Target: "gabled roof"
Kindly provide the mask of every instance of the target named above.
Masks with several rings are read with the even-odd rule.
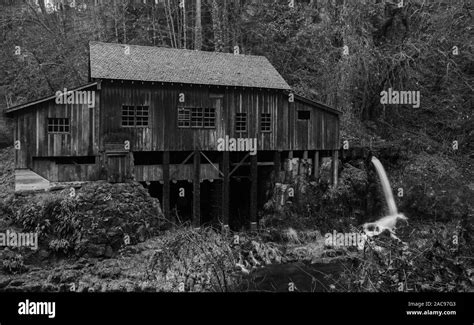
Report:
[[[323,103],[310,99],[307,98],[298,94],[295,94],[295,99],[301,101],[319,109],[332,113],[339,115],[343,114],[341,113],[343,112]]]
[[[251,87],[290,90],[290,87],[265,56],[237,55],[227,53],[211,52],[168,48],[97,42],[90,42],[90,71],[92,79],[113,79],[194,84]],[[125,54],[127,45],[129,49],[129,54]]]
[[[54,94],[43,98],[25,103],[10,107],[5,110],[5,112],[7,115],[17,111],[31,106],[36,104],[56,98],[56,94]],[[97,86],[97,82],[93,82],[88,84],[80,86],[70,89],[67,90],[69,91],[77,91],[91,87],[96,86]],[[63,89],[61,89],[57,91],[63,91]]]

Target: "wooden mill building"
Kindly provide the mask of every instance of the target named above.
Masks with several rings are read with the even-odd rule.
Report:
[[[290,87],[265,57],[257,56],[94,42],[90,42],[90,83],[74,89],[60,89],[52,96],[7,109],[7,115],[13,118],[17,169],[36,173],[50,182],[61,182],[105,180],[112,182],[138,181],[147,186],[152,194],[161,197],[164,214],[171,218],[178,212],[189,215],[196,227],[212,215],[225,225],[232,224],[232,219],[243,220],[237,227],[245,223],[256,226],[258,209],[264,202],[265,180],[278,181],[287,159],[299,158],[311,163],[314,176],[318,176],[320,162],[323,156],[333,156],[333,178],[337,182],[337,154],[339,147],[339,111],[322,104],[293,94]]]

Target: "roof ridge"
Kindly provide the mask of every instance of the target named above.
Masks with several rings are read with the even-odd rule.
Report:
[[[224,55],[235,56],[236,54],[225,52],[208,51],[200,50],[177,48],[162,46],[145,45],[131,44],[117,43],[111,42],[93,41],[89,41],[89,47],[91,43],[111,45],[128,46],[132,47],[151,48],[168,50],[175,51],[186,51],[192,53],[202,53],[209,54]],[[239,54],[237,55],[248,57],[252,57],[263,58],[267,60],[268,61],[267,57],[263,55],[247,54]]]
[[[164,47],[136,45],[90,41],[90,63],[91,79],[109,79],[167,82],[248,87],[257,88],[280,89],[290,89],[289,85],[265,56],[247,55],[235,55],[231,53],[189,50]],[[131,51],[124,51],[126,46],[129,46]]]

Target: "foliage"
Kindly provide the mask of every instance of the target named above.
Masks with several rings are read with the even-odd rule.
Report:
[[[166,277],[172,286],[171,290],[180,291],[179,285],[186,291],[230,291],[234,285],[233,270],[236,262],[229,244],[229,239],[209,228],[204,228],[197,230],[190,228],[181,228],[165,235],[163,239],[163,248],[157,251],[151,261],[150,268],[150,272],[156,272]]]
[[[60,252],[66,254],[67,254],[71,246],[68,240],[64,239],[54,239],[49,242],[49,247],[52,251],[57,253]]]
[[[464,183],[465,179],[461,176],[461,171],[457,168],[457,164],[448,156],[422,153],[415,156],[411,156],[407,161],[404,161],[402,166],[391,173],[394,180],[393,187],[403,189],[403,197],[400,201],[400,210],[408,213],[409,218],[414,219],[427,219],[432,220],[447,221],[461,218],[469,213],[469,209],[473,208],[472,204],[474,197],[474,193]]]
[[[24,264],[23,256],[19,254],[15,254],[17,255],[5,257],[2,262],[3,270],[8,273],[11,274],[15,274],[25,272],[26,268]]]
[[[16,201],[14,205],[18,207],[13,219],[14,224],[21,226],[24,230],[37,232],[41,242],[55,252],[74,253],[78,255],[89,254],[101,256],[106,254],[107,249],[116,251],[126,244],[124,238],[128,235],[130,245],[144,240],[157,232],[158,228],[163,224],[161,212],[158,201],[150,197],[146,190],[139,184],[111,184],[97,182],[99,183],[85,185],[77,191],[75,196],[71,198],[69,189],[44,197],[30,197],[26,199]]]
[[[339,284],[342,291],[361,292],[429,291],[446,292],[455,292],[472,291],[474,286],[474,270],[471,256],[473,247],[471,239],[466,236],[465,231],[458,222],[447,224],[431,223],[427,225],[417,225],[407,237],[404,245],[388,238],[381,237],[370,243],[366,244],[366,250],[363,257],[357,257],[342,276]]]
[[[295,184],[288,184],[297,190],[297,197],[295,200],[286,202],[284,206],[280,206],[280,199],[277,195],[264,205],[265,213],[261,222],[265,226],[282,228],[293,227],[296,229],[311,229],[315,228],[323,232],[336,230],[341,231],[348,228],[351,225],[357,223],[358,217],[362,212],[362,198],[367,194],[367,176],[365,171],[350,165],[346,164],[340,175],[339,183],[337,187],[330,186],[324,182],[309,182],[303,178],[299,179]]]

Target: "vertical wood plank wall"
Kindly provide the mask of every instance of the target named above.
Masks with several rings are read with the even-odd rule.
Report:
[[[16,122],[14,126],[15,140],[21,140],[21,149],[16,151],[16,168],[30,168],[52,181],[81,180],[94,180],[99,178],[99,165],[101,154],[107,142],[117,138],[130,140],[131,151],[217,151],[217,140],[226,136],[237,138],[257,138],[257,150],[266,151],[337,150],[339,146],[339,115],[296,98],[293,103],[289,103],[287,94],[282,91],[233,87],[212,87],[201,85],[181,85],[173,84],[109,81],[101,81],[100,91],[94,86],[86,90],[96,90],[96,107],[90,108],[86,105],[56,104],[54,99],[38,103],[15,113]],[[210,129],[177,128],[177,106],[190,107],[216,107],[216,128]],[[121,127],[121,115],[122,105],[140,105],[149,106],[150,121],[149,127],[137,128]],[[51,164],[37,158],[60,157],[66,156],[97,156],[96,165],[62,166]],[[50,134],[47,130],[47,117],[70,118],[70,134]],[[247,112],[247,131],[237,133],[234,125],[236,112]],[[260,113],[271,113],[271,132],[260,132]],[[310,111],[310,120],[298,120],[298,110]],[[184,94],[184,103],[178,102],[180,92]]]
[[[227,87],[213,87],[194,85],[167,85],[143,83],[113,82],[108,81],[102,84],[101,97],[102,103],[101,140],[114,133],[131,138],[132,151],[146,151],[217,150],[217,139],[227,136],[235,138],[257,138],[258,150],[334,150],[338,148],[338,118],[337,114],[319,109],[297,99],[292,103],[288,103],[288,96],[281,91]],[[178,106],[187,107],[216,107],[216,128],[204,129],[178,128],[177,113]],[[150,118],[150,126],[143,128],[121,128],[121,105],[142,105],[149,106]],[[235,116],[236,112],[246,112],[248,121],[246,132],[235,132]],[[271,132],[260,132],[260,113],[271,113]],[[311,119],[303,121],[297,119],[297,110],[311,110]],[[183,103],[177,101],[181,92],[185,99]]]

